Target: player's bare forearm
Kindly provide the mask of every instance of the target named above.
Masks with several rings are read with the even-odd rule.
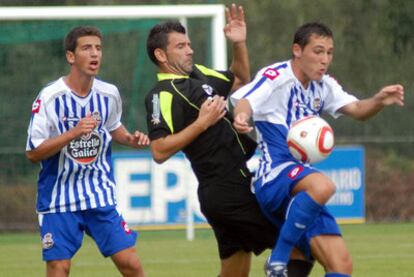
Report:
[[[241,87],[249,82],[251,78],[250,75],[250,65],[248,55],[247,45],[243,42],[239,43],[233,44],[233,61],[230,67],[230,71],[232,71],[235,76],[235,80],[232,89],[234,91]]]
[[[378,102],[371,98],[367,99],[365,99],[356,101],[346,105],[339,109],[339,112],[346,115],[358,120],[364,121],[378,113],[378,112],[382,110],[383,107],[380,102]]]
[[[30,151],[26,151],[26,157],[32,162],[38,162],[46,159],[54,155],[60,151],[64,147],[70,143],[70,142],[77,137],[76,133],[72,131],[68,131],[57,137],[48,139],[42,142],[39,146],[34,149]]]
[[[252,111],[250,104],[247,99],[242,99],[237,102],[237,103],[234,109],[234,120],[233,125],[238,132],[241,133],[246,133],[251,132],[253,128],[249,125],[249,121],[251,117]]]
[[[373,97],[353,102],[343,107],[339,111],[342,113],[352,117],[352,118],[360,120],[366,120],[374,116],[381,111],[385,106],[395,105],[404,106],[404,90],[403,86],[397,84],[384,87],[376,94]]]
[[[180,132],[161,138],[151,141],[151,150],[154,160],[158,163],[162,163],[169,159],[173,155],[184,148],[192,142],[203,132],[208,129],[195,121]]]
[[[149,139],[147,135],[141,132],[137,131],[136,131],[132,134],[122,125],[112,132],[111,133],[113,140],[120,144],[134,148],[142,148],[149,145]]]
[[[251,116],[252,112],[252,109],[250,104],[248,100],[246,99],[240,99],[237,103],[235,107],[234,108],[234,116],[236,116],[241,113],[243,113],[247,115],[249,117],[245,119],[248,120],[249,120]]]

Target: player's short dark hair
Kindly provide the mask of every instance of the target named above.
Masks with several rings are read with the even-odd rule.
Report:
[[[303,49],[309,42],[311,35],[315,34],[322,37],[326,37],[334,39],[333,38],[333,33],[330,29],[330,28],[323,24],[318,22],[311,22],[303,25],[299,27],[295,33],[293,43],[298,45]]]
[[[176,21],[166,21],[166,22],[155,25],[150,31],[147,38],[147,52],[149,57],[154,64],[158,65],[158,62],[154,54],[155,49],[159,48],[165,50],[166,50],[168,43],[168,34],[174,32],[185,34],[187,33],[184,27],[180,22]]]
[[[102,34],[100,30],[96,27],[92,26],[80,26],[73,28],[66,36],[64,41],[64,45],[65,51],[69,51],[74,52],[77,46],[77,44],[78,38],[86,36],[94,36],[99,37],[102,41]]]

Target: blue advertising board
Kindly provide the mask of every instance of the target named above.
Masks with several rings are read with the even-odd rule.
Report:
[[[325,160],[315,165],[315,167],[331,178],[330,179],[336,184],[336,192],[327,204],[328,208],[339,222],[350,223],[365,222],[365,164],[364,151],[363,147],[354,146],[352,147],[336,147],[329,157]]]
[[[130,226],[139,225],[170,225],[185,224],[188,219],[188,215],[191,214],[193,223],[206,223],[205,219],[200,210],[197,195],[197,181],[192,171],[189,163],[182,153],[178,153],[162,164],[156,164],[152,159],[150,152],[139,151],[141,152],[126,152],[113,154],[114,176],[117,183],[117,203],[122,212],[125,219]]]
[[[152,159],[150,152],[139,151],[141,152],[121,152],[113,154],[114,174],[117,184],[117,203],[129,225],[150,226],[166,226],[184,225],[190,219],[195,223],[207,223],[200,210],[197,194],[197,181],[188,162],[182,153],[178,153],[163,164],[156,164]],[[337,186],[337,191],[327,204],[328,208],[340,222],[364,222],[365,218],[364,196],[365,184],[364,157],[364,149],[358,146],[348,147],[336,147],[328,158],[315,166],[331,178]],[[259,157],[255,155],[249,163],[253,168]]]

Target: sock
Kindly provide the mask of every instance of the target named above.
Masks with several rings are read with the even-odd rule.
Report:
[[[288,269],[288,273],[289,277],[307,277],[310,273],[313,267],[313,262],[302,260],[289,260],[287,267]]]
[[[270,258],[270,262],[279,262],[287,264],[293,247],[308,227],[320,213],[322,206],[317,203],[305,192],[300,192],[293,198],[291,203],[286,212],[286,219],[280,231],[280,234],[276,246],[273,250]]]
[[[326,272],[325,277],[351,277],[351,275],[344,274],[340,273],[327,273]]]

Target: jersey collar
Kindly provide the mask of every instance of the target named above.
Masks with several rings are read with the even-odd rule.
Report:
[[[178,75],[170,73],[158,73],[157,76],[158,81],[168,80],[173,79],[186,79],[190,77],[186,75]]]

